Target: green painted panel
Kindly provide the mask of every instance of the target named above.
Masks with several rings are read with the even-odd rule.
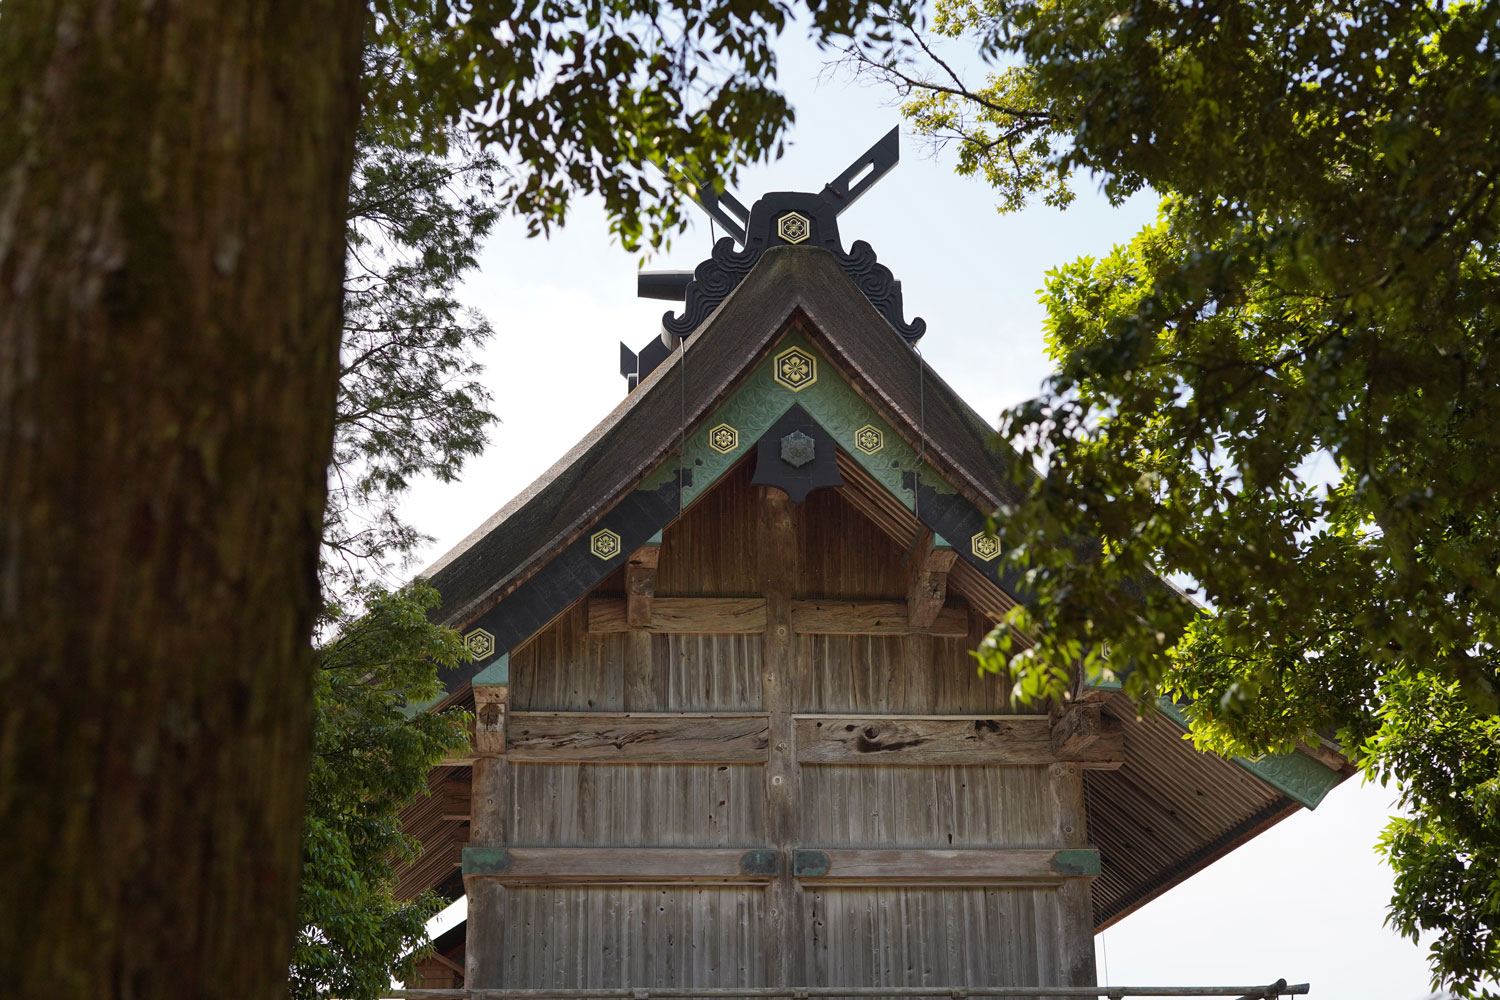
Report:
[[[794,850],[793,855],[793,867],[794,875],[798,877],[818,877],[827,875],[830,869],[830,858],[825,852],[814,850]]]
[[[740,860],[740,869],[745,875],[764,876],[774,876],[778,874],[780,867],[779,863],[780,855],[777,851],[765,849],[745,851]]]
[[[930,465],[919,462],[918,453],[859,396],[827,358],[796,330],[786,337],[715,410],[703,417],[686,440],[682,462],[692,469],[692,485],[683,490],[682,502],[684,507],[711,488],[727,469],[744,457],[766,431],[791,407],[799,404],[839,443],[840,447],[910,510],[914,508],[913,492],[903,487],[903,477],[920,466],[920,482],[939,492],[950,495],[955,489]],[[776,357],[795,346],[813,357],[817,363],[817,380],[795,392],[774,379]],[[674,455],[666,459],[647,476],[640,489],[652,489],[671,479],[679,459]],[[734,429],[738,443],[726,453],[710,444],[711,432],[725,424]],[[856,435],[869,427],[880,434],[881,447],[870,455],[855,445]]]
[[[503,653],[471,679],[471,684],[475,686],[488,685],[508,685],[509,677],[509,662],[508,653]]]
[[[1057,851],[1051,862],[1052,869],[1059,874],[1069,876],[1098,876],[1102,870],[1099,852],[1095,849],[1070,849]]]
[[[485,848],[467,847],[462,850],[462,875],[502,875],[510,869],[512,862],[509,852],[502,848]]]

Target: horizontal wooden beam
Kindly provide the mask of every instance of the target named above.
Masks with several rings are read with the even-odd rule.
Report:
[[[762,632],[766,625],[765,600],[757,597],[655,597],[651,601],[649,619],[639,623],[632,622],[628,598],[590,598],[588,605],[589,632],[596,633],[617,633],[639,628],[649,632],[742,634]],[[898,601],[794,600],[791,625],[799,633],[858,635],[924,634],[963,639],[969,635],[969,621],[964,607],[942,607],[931,609],[931,624],[916,624],[909,615],[907,602]]]
[[[770,882],[780,871],[780,853],[769,849],[667,848],[626,848],[468,847],[463,852],[463,875],[488,877],[519,884],[645,884],[669,882],[719,883]]]
[[[514,762],[720,763],[765,763],[769,741],[769,717],[765,713],[737,714],[675,713],[641,713],[517,712],[510,715],[506,758]]]
[[[929,625],[919,626],[910,622],[907,603],[899,601],[859,601],[805,600],[792,602],[792,625],[795,633],[808,633],[848,635],[884,635],[921,634],[958,638],[968,637],[969,625],[966,609],[948,606],[936,610]]]
[[[850,716],[804,715],[795,718],[798,761],[804,764],[848,764],[871,763],[910,765],[967,764],[1041,765],[1073,760],[1085,768],[1112,769],[1122,765],[1124,757],[1123,729],[1113,720],[1107,720],[1102,733],[1088,745],[1058,753],[1052,742],[1051,722],[1047,716]]]
[[[628,631],[634,627],[650,632],[677,633],[711,633],[732,634],[764,632],[766,624],[765,599],[756,597],[706,598],[695,597],[655,597],[651,601],[649,620],[640,625],[632,626],[626,598],[590,598],[588,602],[588,628],[591,633],[611,633]]]
[[[450,754],[439,761],[434,767],[439,768],[448,768],[471,767],[480,759],[480,755],[476,754],[471,749],[458,753]]]
[[[1055,884],[1066,878],[1093,877],[1100,873],[1099,853],[1091,849],[852,849],[800,850],[793,851],[793,875],[801,881],[834,882],[850,885],[937,884],[987,884],[1042,885]]]

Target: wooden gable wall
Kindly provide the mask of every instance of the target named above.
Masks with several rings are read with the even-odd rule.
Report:
[[[932,630],[909,632],[898,619],[864,624],[867,634],[829,634],[847,601],[903,607],[908,589],[907,553],[834,490],[816,491],[800,506],[749,482],[749,466],[741,465],[662,533],[654,590],[657,603],[679,598],[746,598],[761,609],[731,632],[679,631],[667,622],[627,629],[610,609],[626,588],[620,572],[510,656],[505,794],[494,840],[476,828],[474,844],[504,860],[487,874],[470,867],[469,988],[567,988],[638,986],[1093,984],[1090,871],[1066,869],[1086,845],[1081,764],[1049,760],[1048,719],[1007,717],[1001,685],[977,673],[968,652],[989,624],[955,598]],[[1029,740],[1026,762],[985,763],[1006,755],[1023,728]]]

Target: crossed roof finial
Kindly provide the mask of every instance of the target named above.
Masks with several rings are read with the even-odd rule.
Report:
[[[695,202],[728,233],[715,244],[711,257],[692,271],[641,272],[637,279],[639,296],[685,302],[680,315],[665,314],[661,336],[637,353],[621,343],[621,372],[632,389],[669,355],[680,339],[690,335],[751,269],[765,251],[779,245],[814,245],[834,253],[847,273],[906,342],[913,344],[926,332],[924,320],[905,321],[899,282],[877,260],[868,242],[856,241],[846,253],[840,238],[837,219],[899,162],[899,128],[892,129],[819,192],[771,192],[759,198],[749,210],[731,191],[717,191],[717,183],[685,178]]]

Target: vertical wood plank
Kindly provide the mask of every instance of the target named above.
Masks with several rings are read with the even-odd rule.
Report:
[[[800,817],[803,803],[795,748],[793,671],[797,661],[791,615],[794,588],[800,576],[801,550],[796,511],[787,496],[777,489],[759,489],[758,576],[767,604],[767,625],[762,647],[762,705],[770,714],[771,734],[764,789],[769,844],[788,858],[800,841]],[[803,932],[804,922],[798,887],[789,864],[783,863],[780,874],[767,890],[767,932],[777,939],[765,943],[767,967],[766,981],[773,985],[800,985],[806,982],[806,945]]]

